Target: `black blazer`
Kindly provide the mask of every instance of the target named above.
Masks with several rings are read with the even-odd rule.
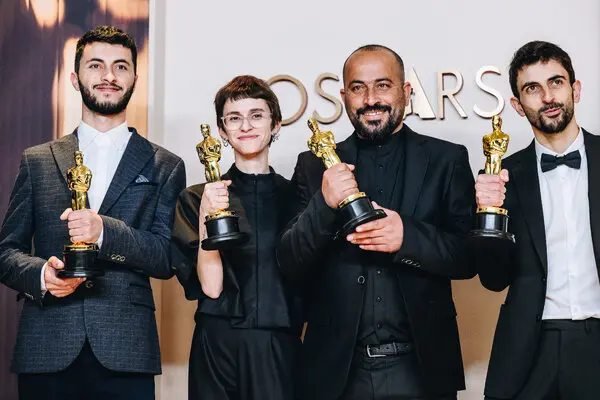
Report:
[[[384,266],[396,272],[403,295],[420,366],[427,387],[434,393],[448,393],[464,388],[464,376],[450,279],[461,279],[475,276],[468,264],[459,260],[464,248],[464,241],[473,221],[474,182],[465,147],[415,133],[406,127],[406,166],[403,178],[405,192],[396,194],[404,227],[404,242],[401,249],[390,257]],[[291,226],[283,235],[277,256],[284,275],[302,291],[306,318],[308,323],[301,359],[299,394],[302,399],[337,399],[342,393],[346,383],[355,345],[364,295],[364,279],[359,279],[365,272],[359,260],[348,256],[351,245],[344,241],[334,242],[332,238],[337,228],[335,211],[327,206],[320,190],[324,167],[323,162],[308,151],[299,155],[292,181],[296,188],[302,208]],[[354,135],[337,146],[337,153],[343,162],[355,164],[357,153],[356,139]]]
[[[528,147],[507,158],[502,165],[509,171],[510,179],[506,186],[506,197],[503,207],[508,210],[510,218],[508,228],[516,237],[516,244],[509,253],[503,253],[499,248],[483,250],[470,245],[474,264],[479,273],[482,284],[490,290],[501,291],[510,285],[505,304],[501,305],[488,371],[485,392],[486,396],[502,399],[512,398],[523,386],[532,367],[538,346],[546,292],[547,260],[545,229],[539,184],[535,147],[533,141]],[[597,266],[600,264],[600,185],[592,184],[594,177],[600,176],[600,138],[583,130],[588,164],[589,201],[591,229]]]
[[[87,338],[98,360],[107,368],[115,371],[159,374],[161,370],[158,336],[154,312],[155,308],[149,277],[168,279],[174,274],[170,266],[170,234],[177,194],[185,187],[185,168],[182,160],[166,150],[151,143],[132,129],[132,135],[98,212],[103,217],[104,237],[97,262],[105,271],[105,275],[85,282],[72,295],[57,299],[48,292],[41,297],[41,268],[50,256],[61,257],[64,244],[70,244],[67,223],[58,218],[71,203],[71,194],[67,187],[66,170],[74,165],[73,152],[79,148],[76,134],[67,135],[55,141],[27,149],[24,153],[0,235],[0,282],[19,292],[25,298],[13,357],[12,370],[17,373],[44,373],[61,371],[72,363],[80,352]]]

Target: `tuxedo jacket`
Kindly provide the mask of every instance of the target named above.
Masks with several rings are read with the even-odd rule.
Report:
[[[506,196],[503,208],[507,209],[509,214],[508,231],[516,236],[516,244],[508,252],[501,247],[479,248],[472,245],[468,246],[483,285],[490,290],[501,291],[509,287],[505,302],[500,309],[487,376],[485,391],[486,396],[501,399],[513,398],[523,386],[533,365],[539,344],[543,310],[545,302],[547,274],[548,269],[544,219],[538,174],[535,146],[533,141],[529,146],[504,160],[503,167],[509,171],[510,179],[506,184]],[[600,187],[593,179],[600,176],[600,138],[583,130],[584,140],[588,163],[588,191],[591,229],[595,256],[598,266],[600,259]]]
[[[74,165],[74,153],[78,148],[78,138],[74,132],[55,141],[30,148],[24,152],[0,235],[0,281],[20,293],[24,301],[13,358],[12,370],[17,373],[48,373],[63,370],[77,357],[87,338],[95,355],[102,365],[111,370],[159,374],[161,369],[158,337],[154,312],[155,308],[149,277],[168,279],[173,273],[170,264],[170,239],[174,208],[179,193],[185,186],[185,167],[180,158],[143,138],[131,127],[132,134],[98,213],[103,221],[103,241],[96,264],[106,272],[104,276],[86,280],[72,295],[58,299],[49,292],[41,295],[41,269],[50,256],[62,257],[63,246],[70,243],[67,222],[58,219],[62,212],[71,205],[71,194],[67,186],[66,171]]]
[[[401,177],[404,190],[393,194],[391,203],[402,219],[404,228],[404,241],[399,251],[390,255],[382,265],[396,274],[402,294],[422,376],[432,393],[450,393],[464,388],[464,377],[455,310],[451,289],[451,279],[462,279],[474,276],[468,263],[462,257],[466,237],[473,222],[473,208],[474,182],[465,147],[418,134],[405,127],[405,168]],[[301,292],[308,327],[304,338],[298,387],[301,399],[337,399],[343,393],[356,343],[365,290],[365,268],[358,257],[349,256],[356,249],[344,239],[334,242],[333,237],[339,225],[336,212],[326,205],[321,190],[322,175],[325,169],[323,162],[308,151],[299,155],[292,181],[295,187],[300,205],[297,217],[283,235],[278,252],[278,257],[283,274]],[[357,164],[357,140],[354,134],[337,145],[337,153],[343,162]]]

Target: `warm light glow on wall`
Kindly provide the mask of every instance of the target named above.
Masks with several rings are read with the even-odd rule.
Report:
[[[64,0],[53,1],[45,0],[26,0],[26,9],[31,9],[37,22],[40,27],[50,27],[62,22],[64,15],[65,7]]]

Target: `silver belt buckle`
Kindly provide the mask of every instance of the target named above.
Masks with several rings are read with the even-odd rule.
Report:
[[[366,348],[366,352],[368,357],[370,358],[374,358],[385,357],[385,355],[381,354],[375,355],[371,354],[371,345],[367,345]]]

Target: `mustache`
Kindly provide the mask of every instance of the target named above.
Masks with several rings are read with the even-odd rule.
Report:
[[[558,108],[563,109],[564,105],[563,103],[551,103],[539,109],[539,113],[542,113],[549,110],[554,108]]]
[[[392,107],[383,105],[377,104],[376,104],[372,106],[366,106],[362,108],[357,109],[356,113],[357,117],[367,112],[374,111],[384,111],[391,112],[391,108]]]

